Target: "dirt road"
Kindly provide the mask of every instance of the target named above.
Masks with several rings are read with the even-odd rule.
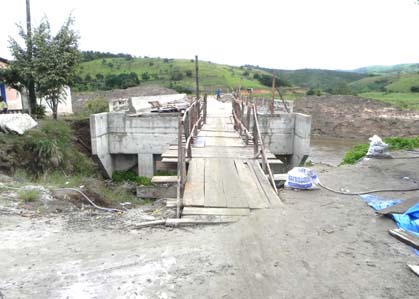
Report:
[[[181,228],[152,228],[137,230],[122,225],[124,216],[112,226],[103,226],[96,216],[88,219],[60,215],[32,219],[14,215],[0,215],[0,291],[4,298],[352,298],[419,298],[419,278],[408,270],[406,263],[419,264],[419,259],[410,248],[390,236],[387,230],[396,226],[391,219],[377,216],[359,197],[338,195],[322,190],[310,191],[281,191],[283,205],[271,209],[255,211],[238,223],[227,225]],[[334,168],[316,167],[323,183],[335,188],[343,187],[352,191],[376,188],[399,188],[413,186],[419,182],[419,159],[372,160],[356,166]],[[419,192],[403,194],[397,193],[381,195],[405,198],[419,196]]]

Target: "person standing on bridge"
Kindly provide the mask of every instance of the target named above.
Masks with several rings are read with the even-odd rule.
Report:
[[[222,99],[221,98],[221,88],[218,88],[216,93],[217,99],[218,100]]]

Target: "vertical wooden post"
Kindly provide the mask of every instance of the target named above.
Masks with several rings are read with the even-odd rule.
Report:
[[[245,125],[248,131],[249,131],[250,124],[251,108],[249,104],[247,107],[246,123]],[[247,146],[249,139],[247,134],[246,133],[245,142]]]
[[[254,149],[254,153],[255,157],[259,154],[258,145],[258,136],[256,124],[256,107],[253,103],[253,122],[254,120],[253,127],[253,135]]]
[[[196,98],[198,101],[200,96],[199,87],[199,72],[198,61],[198,57],[196,54],[195,59],[195,63],[196,75],[195,73],[196,77]]]
[[[207,93],[205,93],[204,96],[203,112],[203,123],[206,124],[207,118]]]
[[[180,218],[181,193],[182,187],[182,130],[183,126],[182,117],[179,117],[178,126],[178,154],[177,177],[178,175],[177,184],[177,212],[176,214],[177,218]]]

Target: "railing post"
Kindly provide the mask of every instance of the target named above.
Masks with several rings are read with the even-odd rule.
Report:
[[[204,96],[203,112],[203,123],[206,124],[207,116],[207,93],[205,93]]]
[[[258,137],[256,123],[257,119],[256,114],[256,108],[254,104],[253,105],[253,121],[254,119],[253,128],[253,135],[254,149],[254,153],[255,157],[259,154],[258,145]]]
[[[176,214],[177,218],[180,218],[181,193],[183,188],[182,187],[182,182],[183,184],[182,177],[182,129],[184,125],[182,119],[182,117],[179,117],[178,124],[178,154],[177,177],[178,175],[177,184],[178,182],[177,191],[177,209]]]

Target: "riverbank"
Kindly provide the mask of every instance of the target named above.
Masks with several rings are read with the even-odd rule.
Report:
[[[419,259],[411,249],[388,234],[388,229],[396,227],[391,219],[377,215],[357,196],[339,195],[322,190],[300,191],[284,190],[279,192],[284,204],[274,208],[255,211],[235,224],[212,226],[198,226],[186,228],[159,228],[135,229],[132,225],[136,220],[134,208],[130,213],[111,217],[106,213],[94,213],[85,216],[53,214],[41,217],[24,217],[17,215],[0,215],[0,268],[0,292],[8,298],[191,298],[416,298],[419,293],[418,279],[405,264],[419,264]],[[313,165],[323,183],[333,188],[353,191],[386,188],[400,188],[417,186],[419,179],[419,159],[370,160],[356,165],[337,167]],[[419,192],[404,193],[384,193],[379,195],[391,198],[419,197]]]
[[[403,110],[381,101],[352,96],[338,96],[327,95],[319,97],[313,96],[307,97],[294,101],[294,111],[312,115],[312,135],[322,136],[348,138],[355,138],[370,137],[377,134],[381,137],[396,136],[402,137],[419,136],[419,111],[413,110]]]

